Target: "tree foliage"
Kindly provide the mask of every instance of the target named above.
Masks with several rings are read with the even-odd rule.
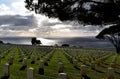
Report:
[[[116,52],[120,54],[120,24],[116,24],[118,25],[113,25],[108,28],[103,29],[96,37],[96,38],[101,39],[109,39],[112,44],[113,44],[116,49]]]
[[[36,38],[35,37],[31,39],[32,46],[33,45],[37,44],[36,43]]]
[[[4,42],[2,41],[0,41],[0,44],[4,44]]]
[[[31,40],[32,45],[41,44],[42,44],[41,41],[36,39],[36,37],[33,37]]]
[[[71,45],[67,44],[62,44],[62,47],[69,47]]]
[[[62,21],[69,20],[73,21],[77,21],[81,23],[90,24],[97,24],[97,25],[109,23],[115,23],[119,21],[120,19],[119,20],[120,14],[120,0],[105,0],[103,3],[101,0],[97,1],[99,0],[25,0],[26,6],[25,6],[28,10],[33,11],[34,11],[38,14],[43,14],[49,17],[55,18],[59,18]]]

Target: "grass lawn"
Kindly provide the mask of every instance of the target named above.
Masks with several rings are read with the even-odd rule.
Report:
[[[64,73],[68,73],[67,74],[69,78],[70,79],[107,79],[107,74],[108,68],[115,57],[114,51],[98,49],[92,49],[74,48],[65,48],[47,47],[31,46],[19,45],[0,45],[0,57],[1,55],[0,62],[0,79],[4,76],[4,65],[9,62],[11,56],[14,56],[13,64],[11,65],[10,66],[10,75],[9,79],[27,79],[27,69],[31,67],[34,68],[34,79],[58,79],[58,54],[61,58],[62,62],[64,66]],[[47,59],[52,52],[52,56],[50,59],[49,57],[48,66],[45,66],[44,64],[44,75],[42,75],[38,74],[39,66],[40,62],[45,60],[46,57]],[[118,55],[116,60],[116,64],[114,68],[115,72],[115,78],[113,79],[120,79],[120,55]],[[86,65],[86,73],[88,78],[84,78],[80,73],[81,67],[82,64]],[[27,67],[25,70],[21,70],[19,69],[23,66],[21,65],[24,63],[19,61],[23,58],[26,58],[27,60]],[[70,57],[72,61],[77,61],[77,68],[74,67],[73,63],[71,63],[69,59]],[[94,62],[95,64],[95,69],[92,69],[91,67],[91,63]],[[33,57],[34,57],[35,64],[31,64]],[[40,58],[40,60],[38,59],[36,58]],[[65,55],[66,53],[67,55],[67,56]],[[68,55],[68,59],[67,57]],[[31,58],[28,58],[29,57]]]

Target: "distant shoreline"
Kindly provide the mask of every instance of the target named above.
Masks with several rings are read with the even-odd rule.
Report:
[[[42,43],[43,45],[54,46],[56,43],[59,47],[60,46],[63,44],[65,44],[65,43],[70,45],[71,46],[75,46],[79,47],[80,45],[80,47],[89,48],[101,48],[110,49],[114,49],[113,45],[107,40],[101,40],[97,39],[94,37],[63,37],[57,38],[59,37],[55,38],[51,37],[52,38],[49,37],[47,38],[36,38],[39,39]],[[0,40],[4,42],[4,43],[19,44],[24,44],[31,45],[31,38],[33,37],[0,37]]]

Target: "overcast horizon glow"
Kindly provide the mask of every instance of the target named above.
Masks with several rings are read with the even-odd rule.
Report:
[[[62,22],[57,19],[53,18],[49,19],[49,18],[43,15],[39,14],[35,14],[34,12],[30,12],[24,7],[25,5],[24,0],[11,0],[7,1],[9,0],[0,0],[0,37],[20,37],[18,36],[25,37],[34,37],[32,36],[39,37],[75,37],[90,36],[94,36],[98,34],[100,32],[101,28],[102,27],[96,26],[92,26],[88,25],[84,26],[77,23],[68,21],[64,22]]]

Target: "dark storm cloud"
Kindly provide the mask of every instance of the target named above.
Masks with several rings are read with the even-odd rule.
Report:
[[[1,16],[0,17],[0,25],[6,25],[19,26],[33,26],[37,25],[37,21],[33,15],[26,16],[14,15],[3,15]]]

